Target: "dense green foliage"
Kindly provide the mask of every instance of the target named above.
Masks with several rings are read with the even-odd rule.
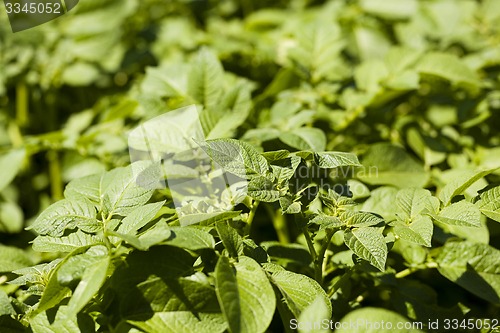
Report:
[[[413,327],[406,332],[432,331],[427,323],[440,320],[440,331],[497,332],[492,326],[500,311],[500,2],[496,0],[301,0],[281,1],[83,0],[66,16],[28,31],[12,34],[4,10],[0,18],[0,332],[271,332],[292,331],[294,323],[367,321],[396,323],[423,322],[424,328]],[[138,179],[154,182],[160,173],[158,166],[129,160],[127,134],[140,124],[162,114],[192,104],[198,105],[207,154],[228,172],[248,181],[248,191],[231,212],[208,214],[209,197],[188,208],[202,222],[181,227],[170,190],[140,186]],[[395,330],[340,328],[337,332],[381,332]],[[325,328],[301,326],[299,332],[329,332]],[[199,178],[201,171],[193,167],[180,176]],[[228,158],[235,151],[242,152],[239,164]]]

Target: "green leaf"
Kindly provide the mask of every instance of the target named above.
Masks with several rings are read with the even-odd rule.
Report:
[[[242,330],[243,315],[240,303],[241,302],[239,292],[236,276],[232,266],[231,267],[228,257],[220,256],[215,269],[216,285],[216,291],[218,300],[225,318],[228,323],[230,333],[237,332],[241,332]]]
[[[397,189],[393,187],[383,186],[371,191],[370,196],[364,203],[361,210],[372,212],[380,215],[388,222],[394,220],[399,210],[397,206],[398,205],[394,205],[398,191]]]
[[[109,214],[126,215],[146,203],[151,197],[154,191],[156,183],[159,181],[159,166],[148,161],[138,161],[126,167],[114,169],[114,173],[108,173],[102,183],[109,184],[105,188],[102,195],[105,212]]]
[[[209,232],[193,227],[170,227],[171,235],[166,241],[167,244],[178,247],[193,251],[204,249],[213,249],[215,245],[215,241],[213,237]]]
[[[386,309],[370,307],[364,307],[350,312],[340,320],[338,326],[340,327],[334,332],[345,333],[392,333],[397,329],[397,333],[423,333],[424,331],[417,328],[415,324],[396,312],[393,312]],[[359,325],[353,325],[350,323],[359,323]],[[380,324],[384,322],[384,326]]]
[[[249,196],[256,200],[266,202],[273,202],[278,201],[281,195],[279,191],[275,189],[274,182],[267,178],[263,177],[255,177],[248,183],[247,192],[248,196]]]
[[[433,224],[431,218],[427,216],[417,216],[410,221],[412,222],[406,223],[398,220],[394,222],[394,231],[396,235],[405,240],[413,243],[429,247],[431,247],[431,243],[433,232]]]
[[[135,234],[139,229],[143,227],[154,218],[166,201],[163,201],[154,203],[147,204],[138,208],[133,211],[122,220],[117,232],[125,234]]]
[[[331,317],[331,312],[329,308],[325,303],[323,297],[318,296],[313,302],[302,311],[299,317],[297,322],[304,323],[325,323],[325,321],[329,321]],[[331,331],[323,325],[319,327],[312,325],[312,328],[306,324],[304,329],[299,327],[299,333],[326,333]]]
[[[313,219],[311,219],[309,223],[315,224],[319,225],[321,229],[334,228],[338,228],[344,226],[346,222],[341,220],[337,217],[324,214],[318,214],[320,215],[316,215]]]
[[[267,160],[251,145],[245,142],[233,139],[216,139],[207,141],[202,146],[202,147],[208,155],[226,171],[246,179],[247,174],[266,176],[269,171],[269,166]]]
[[[480,200],[476,202],[476,206],[478,206],[481,212],[488,217],[493,220],[500,222],[500,186],[496,186],[486,191],[482,192],[480,196]]]
[[[130,281],[121,286],[117,291],[119,292],[118,296],[121,315],[126,318],[134,319],[143,318],[149,318],[155,312],[170,312],[189,311],[195,314],[206,313],[215,313],[220,314],[220,309],[215,290],[203,273],[196,273],[190,276],[173,279],[163,277],[153,276],[145,277],[143,281]],[[121,279],[127,280],[127,277],[120,276]]]
[[[18,149],[16,150],[10,150],[7,154],[0,156],[0,170],[2,174],[2,177],[0,177],[0,192],[4,190],[12,181],[16,176],[20,170],[22,166],[23,161],[26,155],[25,149]]]
[[[102,181],[105,173],[101,173],[103,174],[92,175],[72,180],[66,187],[64,192],[64,196],[68,199],[78,200],[81,196],[89,200],[94,204],[99,205],[101,200],[102,188]]]
[[[480,82],[477,74],[473,71],[460,59],[456,55],[449,53],[433,52],[429,52],[422,57],[417,66],[417,70],[421,73],[429,74],[437,76],[450,81],[453,83],[466,83],[479,86]]]
[[[35,221],[28,229],[32,229],[41,235],[47,235],[55,237],[61,237],[66,229],[74,229],[80,224],[93,223],[96,219],[96,210],[93,204],[88,200],[82,197],[76,200],[72,199],[64,199],[53,204],[41,213]]]
[[[418,2],[415,0],[361,0],[360,3],[361,8],[366,12],[370,14],[375,15],[388,20],[395,19],[395,20],[402,19],[406,19],[413,16],[417,12],[418,8]]]
[[[11,304],[10,300],[8,296],[4,291],[0,289],[0,316],[8,315],[15,315],[16,313],[14,309]]]
[[[77,316],[71,313],[68,306],[63,305],[56,309],[52,309],[46,312],[41,313],[30,319],[30,326],[34,333],[58,333],[62,332],[69,333],[77,333],[86,332],[91,333],[95,332],[95,324],[91,317],[86,314],[81,314]]]
[[[203,48],[198,54],[192,66],[188,76],[188,94],[197,102],[210,109],[216,107],[222,95],[223,73],[223,68],[215,54],[206,48]]]
[[[129,320],[128,322],[140,329],[146,332],[182,333],[190,333],[194,332],[205,333],[221,333],[225,331],[227,327],[227,325],[221,313],[201,313],[195,314],[189,311],[171,311],[169,312],[155,312],[152,317],[144,321]]]
[[[500,304],[500,251],[486,244],[476,243],[465,241],[448,241],[442,248],[436,260],[439,272],[451,281],[459,285],[474,294],[492,303]]]
[[[99,260],[95,262],[90,266],[86,267],[80,282],[74,291],[72,296],[68,304],[69,310],[68,308],[69,313],[75,315],[93,298],[105,281],[107,274],[107,270],[110,263],[110,258],[106,255]]]
[[[266,268],[271,275],[270,280],[279,290],[283,297],[283,301],[294,316],[298,318],[304,310],[314,302],[319,297],[328,313],[331,313],[332,309],[329,299],[322,287],[314,280],[304,275],[295,273],[282,269],[273,270],[271,266]]]
[[[70,252],[76,249],[81,247],[88,246],[99,243],[103,241],[99,236],[88,234],[78,230],[77,231],[61,237],[41,236],[36,237],[33,242],[33,250],[40,252]]]
[[[429,176],[420,163],[415,160],[401,147],[385,143],[371,145],[363,157],[362,162],[365,169],[357,174],[358,179],[366,183],[373,185],[392,185],[400,188],[411,187],[424,187],[428,180]]]
[[[22,209],[14,202],[7,201],[0,203],[0,232],[13,234],[21,232],[23,228],[24,224],[24,218]]]
[[[33,262],[31,258],[26,252],[21,249],[14,247],[2,245],[0,243],[0,272],[9,272],[26,267],[33,265]]]
[[[209,132],[206,138],[209,139],[214,139],[232,136],[237,128],[244,123],[250,112],[252,106],[251,91],[248,84],[239,84],[231,90],[222,98],[221,105],[215,109],[220,109],[212,126],[210,126]],[[213,109],[205,109],[208,111],[213,111]]]
[[[240,315],[240,332],[257,333],[265,332],[272,320],[276,305],[276,301],[272,287],[265,273],[257,262],[248,257],[241,256],[238,262],[234,264],[236,271],[236,278],[239,298],[233,301],[239,301]]]
[[[351,153],[339,152],[324,152],[320,153],[314,153],[314,159],[316,164],[321,168],[327,168],[348,167],[352,166],[359,167],[363,166],[359,162],[357,156]]]
[[[301,150],[324,151],[326,146],[326,137],[324,133],[320,129],[316,128],[303,127],[294,130],[293,132],[288,132],[282,133],[279,137],[280,140],[289,146]]]
[[[180,224],[183,226],[188,226],[197,223],[201,225],[210,225],[219,221],[224,221],[236,217],[240,215],[241,211],[217,211],[212,213],[205,213],[187,214],[180,216]]]
[[[449,204],[454,197],[463,193],[466,189],[485,176],[497,170],[497,168],[493,169],[478,171],[469,171],[471,170],[464,171],[461,175],[457,177],[452,181],[446,184],[441,190],[438,195],[438,196],[441,201],[445,206]]]
[[[354,212],[346,211],[340,214],[340,218],[347,221],[346,225],[350,227],[367,227],[377,225],[383,222],[383,219],[371,213],[365,212]]]
[[[388,251],[384,237],[378,229],[369,227],[362,228],[357,228],[344,232],[344,242],[357,256],[370,262],[375,267],[384,272]]]
[[[435,220],[445,224],[461,226],[472,227],[481,227],[480,218],[480,212],[479,208],[475,205],[469,202],[462,200],[462,201],[454,203],[446,207],[437,215],[431,215]]]
[[[223,244],[225,248],[229,254],[231,258],[237,258],[239,254],[243,252],[243,244],[242,239],[234,228],[229,225],[226,221],[216,223],[216,229]]]
[[[410,220],[422,214],[428,213],[432,213],[436,212],[439,207],[439,202],[437,198],[431,196],[430,191],[424,189],[410,188],[398,191],[396,198],[396,202],[398,206],[404,215],[402,218]]]

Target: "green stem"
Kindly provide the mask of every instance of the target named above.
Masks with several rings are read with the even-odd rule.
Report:
[[[247,221],[247,225],[248,235],[250,235],[251,231],[252,223],[255,217],[256,212],[258,208],[260,201],[255,200],[252,205]]]
[[[26,84],[22,83],[18,83],[16,87],[16,122],[19,127],[24,127],[28,122],[28,90]]]
[[[307,226],[306,226],[302,228],[302,231],[306,240],[306,242],[308,246],[310,254],[313,260],[315,263],[318,255],[315,248],[311,237],[307,228]]]
[[[51,192],[53,200],[55,201],[59,200],[63,198],[63,183],[61,175],[61,170],[59,158],[57,150],[51,150],[47,152],[47,158],[49,162],[49,171],[51,186]]]
[[[334,233],[334,230],[327,229],[326,232],[322,245],[318,254],[315,261],[315,277],[316,281],[322,285],[323,281],[323,275],[324,267],[323,267],[326,250],[327,250]]]
[[[273,223],[273,225],[277,234],[278,240],[280,243],[284,244],[288,244],[290,243],[290,239],[288,234],[288,230],[285,217],[282,213],[282,209],[277,209],[276,213],[271,205],[266,205],[263,207],[265,207]]]
[[[403,278],[415,272],[416,270],[415,268],[409,267],[411,268],[407,268],[395,274],[395,277],[398,278]]]
[[[437,263],[433,262],[429,262],[424,264],[412,267],[409,267],[395,274],[395,277],[398,278],[403,278],[420,270],[427,269],[437,268]]]

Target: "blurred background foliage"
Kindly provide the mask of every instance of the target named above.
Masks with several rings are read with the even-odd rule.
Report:
[[[366,193],[355,193],[360,198],[369,196],[375,185],[420,186],[436,190],[464,171],[499,166],[500,159],[500,0],[334,0],[330,1],[202,0],[81,0],[76,8],[64,16],[47,24],[16,34],[11,32],[5,11],[0,12],[0,243],[26,249],[29,265],[42,259],[30,251],[28,242],[35,236],[24,229],[46,206],[61,198],[65,184],[72,179],[129,163],[126,132],[141,122],[182,106],[197,103],[205,106],[202,120],[207,137],[235,137],[248,141],[265,150],[278,148],[351,151],[361,155],[363,163],[375,165],[384,176],[376,179],[364,178]],[[499,247],[500,231],[497,223],[483,221],[483,227],[474,232],[454,230],[455,235]],[[489,184],[483,178],[467,192],[466,196]],[[498,182],[500,171],[489,176],[489,182]],[[199,92],[200,79],[208,90]]]

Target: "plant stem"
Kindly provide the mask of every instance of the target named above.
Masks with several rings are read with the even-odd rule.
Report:
[[[306,242],[308,246],[310,254],[313,260],[313,262],[315,262],[317,257],[317,253],[315,248],[308,230],[307,231],[307,226],[306,226],[302,228],[302,231],[306,240]]]
[[[247,225],[248,235],[250,235],[251,231],[252,223],[254,219],[257,209],[259,205],[260,201],[256,200],[255,200],[252,205],[247,221]]]
[[[49,171],[51,186],[51,192],[53,200],[55,201],[59,200],[63,198],[63,183],[61,175],[61,170],[59,158],[57,150],[51,150],[47,152],[47,158],[49,162]]]
[[[397,278],[403,278],[420,270],[427,269],[437,268],[438,267],[437,263],[433,262],[429,262],[427,263],[412,267],[409,267],[395,274],[396,279]]]
[[[273,225],[277,234],[278,240],[281,244],[286,244],[290,243],[290,239],[288,233],[287,225],[286,223],[286,219],[282,212],[281,208],[276,211],[276,213],[274,213],[274,208],[270,205],[266,205],[263,207],[265,207],[273,223]]]
[[[315,271],[315,279],[321,286],[323,282],[324,260],[326,251],[335,232],[334,230],[327,229],[326,232],[325,237],[321,246],[320,250],[317,254],[316,258],[314,259]]]
[[[19,127],[24,127],[28,122],[28,92],[27,87],[25,83],[18,83],[16,87],[16,122]]]
[[[411,267],[409,268],[407,268],[395,274],[395,277],[398,278],[403,278],[415,272],[416,270],[415,268]]]

